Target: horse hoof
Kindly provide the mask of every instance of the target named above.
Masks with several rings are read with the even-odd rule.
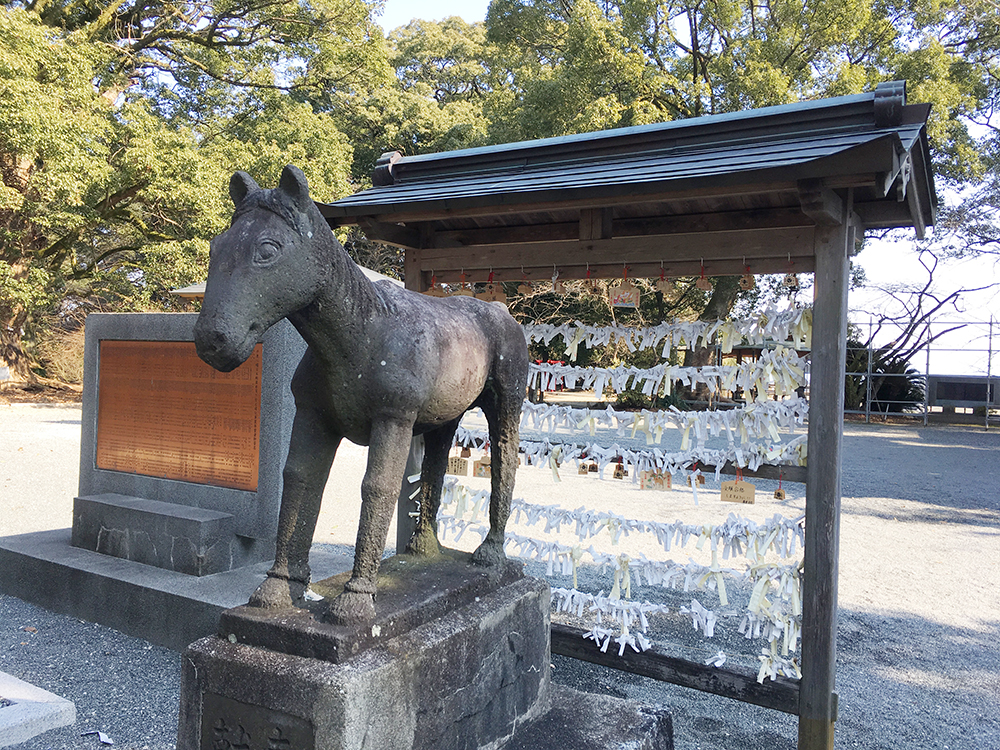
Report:
[[[490,567],[502,564],[506,560],[506,556],[501,545],[493,544],[488,541],[484,541],[475,551],[472,556],[472,563],[484,567]]]
[[[330,624],[342,626],[348,626],[362,624],[369,622],[375,618],[375,611],[373,598],[371,594],[358,592],[345,591],[330,602],[324,620]]]
[[[268,576],[250,597],[249,606],[270,609],[279,609],[292,608],[301,600],[305,590],[305,585],[296,581]]]

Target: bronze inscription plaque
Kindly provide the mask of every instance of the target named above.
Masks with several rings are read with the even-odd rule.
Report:
[[[104,340],[100,343],[96,468],[253,491],[258,485],[262,348],[259,344],[247,361],[231,373],[221,373],[199,360],[193,342],[133,341]]]
[[[314,750],[314,733],[312,725],[304,719],[278,711],[258,706],[253,706],[206,691],[202,700],[201,750]]]

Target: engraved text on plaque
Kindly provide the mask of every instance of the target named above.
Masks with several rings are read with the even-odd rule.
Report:
[[[260,411],[262,368],[262,348],[259,344],[246,362],[230,373],[217,372],[199,359],[192,342],[136,341],[102,340],[99,347],[98,408],[96,451],[96,468],[253,491],[257,490],[259,462]]]

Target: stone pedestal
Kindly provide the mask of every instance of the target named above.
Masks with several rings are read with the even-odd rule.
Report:
[[[206,750],[218,748],[321,750],[499,750],[503,748],[618,748],[625,741],[638,750],[669,750],[673,745],[669,715],[625,701],[553,688],[550,683],[549,590],[546,582],[524,577],[514,562],[497,571],[470,566],[467,555],[451,553],[431,561],[401,555],[383,562],[374,622],[356,630],[323,623],[321,602],[276,614],[241,606],[222,615],[219,634],[193,643],[183,656],[178,750]],[[313,588],[326,596],[338,593],[347,575],[314,584]]]

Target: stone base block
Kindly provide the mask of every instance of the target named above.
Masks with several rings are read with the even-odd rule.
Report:
[[[548,706],[549,672],[549,590],[546,582],[524,578],[491,590],[484,590],[450,611],[437,614],[401,633],[383,636],[377,623],[360,653],[338,663],[277,652],[261,646],[241,643],[235,633],[203,639],[191,645],[183,656],[178,750],[204,750],[226,746],[256,748],[286,747],[304,750],[463,750],[501,747],[514,733],[515,728],[540,716]],[[482,570],[465,565],[473,576]]]
[[[428,558],[405,554],[393,556],[381,562],[377,585],[379,592],[375,602],[375,619],[363,626],[340,626],[327,623],[324,618],[329,601],[341,593],[352,573],[348,572],[312,582],[311,589],[325,598],[319,601],[307,601],[300,607],[276,613],[249,606],[236,607],[221,614],[218,633],[225,638],[235,637],[239,643],[258,646],[288,654],[339,663],[351,658],[370,646],[387,641],[479,599],[477,598],[524,578],[523,564],[507,560],[503,565],[488,568],[472,565],[470,554],[444,548],[442,555]]]
[[[70,701],[0,671],[0,699],[5,699],[4,705],[0,705],[0,748],[20,744],[40,734],[53,729],[73,724],[76,719],[75,705]]]
[[[74,498],[72,544],[77,547],[124,559],[191,575],[201,576],[227,571],[248,563],[254,540],[237,538],[235,517],[228,513],[111,493]]]

